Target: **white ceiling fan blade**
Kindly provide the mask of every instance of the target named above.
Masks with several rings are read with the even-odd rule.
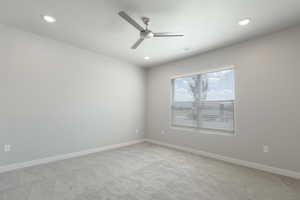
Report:
[[[131,48],[131,49],[135,49],[143,42],[144,38],[140,38],[140,39],[135,42],[135,43]]]
[[[125,20],[136,28],[140,31],[142,31],[145,29],[141,26],[133,19],[126,13],[124,11],[120,11],[118,14]]]
[[[167,32],[163,32],[161,33],[154,33],[154,37],[180,37],[184,36],[184,34],[178,33],[171,33]]]

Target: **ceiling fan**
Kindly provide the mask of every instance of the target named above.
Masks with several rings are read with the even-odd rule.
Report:
[[[125,12],[124,11],[120,11],[118,14],[125,20],[133,26],[140,31],[140,37],[134,44],[131,48],[132,49],[136,49],[145,39],[149,39],[155,37],[180,37],[185,35],[178,33],[171,33],[167,32],[155,33],[148,29],[150,19],[146,17],[142,17],[142,20],[146,27],[144,28],[140,25]]]

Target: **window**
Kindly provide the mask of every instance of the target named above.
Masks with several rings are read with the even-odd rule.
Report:
[[[234,72],[231,68],[226,70],[199,74],[188,76],[172,79],[172,108],[171,106],[172,114],[171,118],[173,127],[174,126],[195,128],[198,129],[209,129],[229,132],[234,133],[234,101],[235,97],[234,84]]]

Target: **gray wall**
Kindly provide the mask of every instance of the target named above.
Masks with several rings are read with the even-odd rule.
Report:
[[[300,73],[300,26],[228,47],[176,62],[171,63],[149,69],[148,73],[147,134],[148,138],[177,145],[189,147],[235,158],[300,172],[300,93],[299,77]],[[169,111],[171,86],[170,77],[219,68],[228,65],[234,65],[236,69],[236,136],[226,136],[211,134],[205,134],[200,131],[191,131],[174,129],[169,127]],[[270,153],[263,153],[262,145],[269,145]],[[165,130],[166,134],[161,134],[161,130]]]
[[[130,141],[143,137],[143,135],[135,133],[135,129],[144,130],[145,76],[143,69],[96,54],[45,38],[6,27],[0,25],[0,134],[0,166],[20,162],[99,147],[112,144]],[[12,144],[12,152],[4,153],[3,144]]]

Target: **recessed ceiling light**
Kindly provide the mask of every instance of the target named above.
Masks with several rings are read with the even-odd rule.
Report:
[[[151,58],[149,56],[145,56],[144,58],[145,60],[149,60]]]
[[[238,23],[240,26],[244,26],[248,25],[251,21],[248,17],[247,19],[240,20]]]
[[[42,19],[48,23],[52,23],[56,22],[56,19],[54,17],[46,15],[41,16],[44,18]]]

